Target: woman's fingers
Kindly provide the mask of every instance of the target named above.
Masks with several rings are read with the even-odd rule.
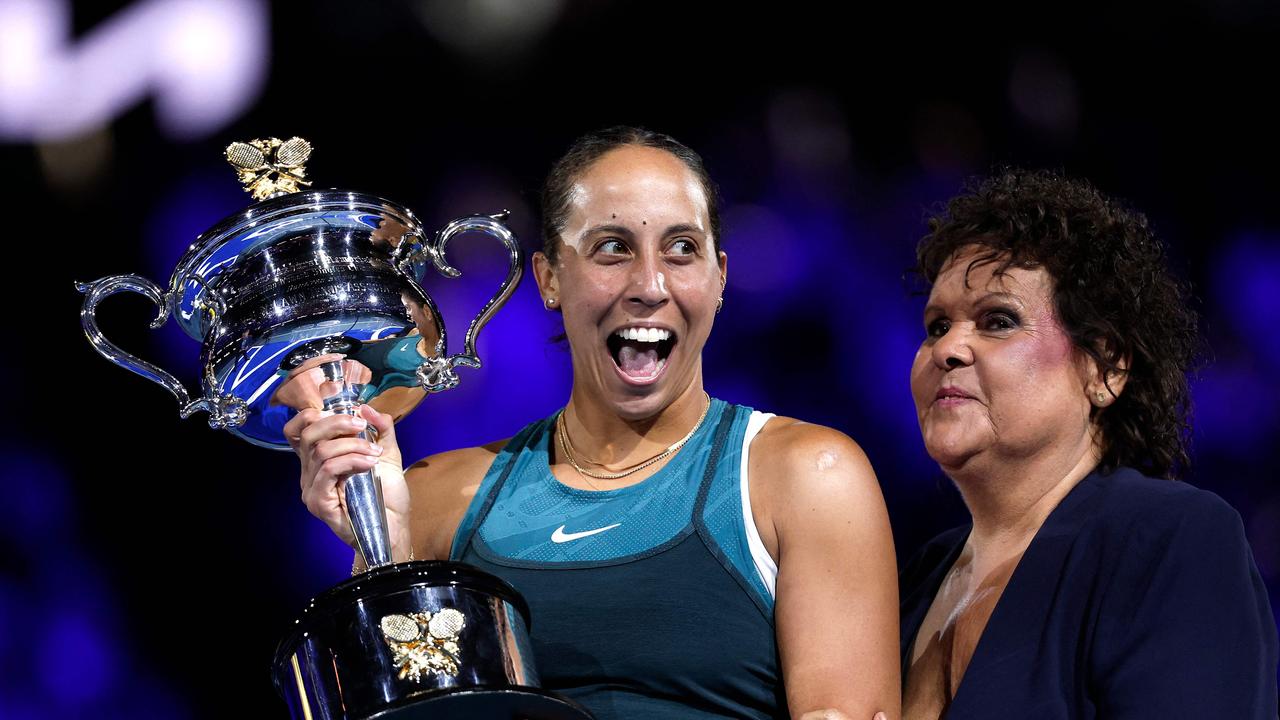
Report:
[[[376,457],[383,454],[383,449],[381,445],[357,436],[343,436],[323,441],[316,444],[312,453],[312,457],[321,462],[349,453]]]
[[[391,414],[379,412],[367,404],[359,407],[360,417],[369,423],[375,432],[376,443],[385,450],[385,459],[400,464],[401,459],[394,427],[394,418]]]
[[[353,454],[345,454],[325,461],[320,465],[322,475],[318,474],[314,488],[318,482],[322,490],[327,492],[330,487],[335,489],[340,482],[349,476],[358,473],[368,472],[377,465],[378,460],[376,456]]]
[[[313,409],[302,410],[285,425],[285,433],[301,462],[300,486],[303,503],[311,513],[323,521],[348,544],[356,542],[346,517],[342,495],[342,485],[351,475],[375,470],[381,482],[389,520],[394,527],[397,518],[407,518],[409,502],[399,450],[395,443],[394,418],[366,406],[359,406],[356,415],[334,414]],[[369,430],[365,434],[373,440],[361,436],[361,430]]]
[[[345,428],[350,428],[352,424],[340,418],[338,422],[328,423],[317,431],[318,440],[306,444],[303,453],[303,472],[301,480],[305,492],[307,488],[318,484],[324,486],[326,490],[347,475],[357,472],[364,472],[377,464],[384,452],[382,446],[357,436],[341,434]]]
[[[314,454],[314,449],[319,443],[341,437],[348,436],[353,436],[365,428],[369,423],[361,417],[338,414],[334,414],[319,418],[302,429],[300,436],[300,445],[303,450]]]
[[[359,407],[360,417],[370,423],[377,431],[380,438],[385,438],[389,437],[394,439],[394,418],[389,414],[379,412],[371,406],[366,404]]]
[[[299,450],[301,443],[301,434],[304,429],[322,417],[321,411],[313,408],[309,408],[299,412],[285,424],[283,431],[286,439],[295,452]]]

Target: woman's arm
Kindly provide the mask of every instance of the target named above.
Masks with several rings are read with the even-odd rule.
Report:
[[[416,559],[449,560],[453,538],[480,484],[497,454],[507,444],[506,439],[483,446],[459,449],[436,454],[419,461],[406,470],[405,475],[411,501],[410,528]]]
[[[775,621],[788,703],[793,716],[834,708],[853,718],[871,718],[878,710],[897,718],[900,711],[900,667],[896,562],[887,512],[872,468],[858,445],[837,430],[775,417],[752,443],[750,459],[752,509],[764,543],[779,565],[776,593]]]

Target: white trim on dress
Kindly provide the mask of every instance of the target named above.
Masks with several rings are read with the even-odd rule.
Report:
[[[775,418],[774,414],[754,411],[749,419],[744,437],[741,456],[740,481],[740,492],[744,522],[749,550],[758,575],[764,584],[771,598],[776,598],[775,586],[778,569],[776,564],[764,545],[754,519],[751,506],[748,476],[749,451],[752,440],[770,419]]]

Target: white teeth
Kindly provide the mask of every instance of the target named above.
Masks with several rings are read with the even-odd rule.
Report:
[[[623,339],[639,342],[654,343],[667,340],[671,337],[670,331],[658,328],[642,328],[632,327],[618,330],[615,334]]]

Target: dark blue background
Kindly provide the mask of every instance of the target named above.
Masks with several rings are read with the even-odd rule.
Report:
[[[79,330],[73,281],[135,271],[163,284],[184,248],[205,228],[248,203],[220,154],[229,140],[301,134],[316,145],[309,172],[319,185],[372,191],[411,206],[433,227],[459,215],[508,208],[528,249],[538,245],[537,190],[549,163],[581,132],[612,123],[640,124],[675,135],[702,153],[724,193],[729,279],[724,308],[704,355],[708,389],[719,397],[842,429],[864,446],[882,480],[901,557],[965,516],[957,495],[922,450],[906,378],[922,328],[921,302],[902,279],[928,211],[957,191],[964,178],[1004,163],[1065,169],[1144,210],[1171,249],[1175,269],[1192,283],[1211,352],[1194,382],[1196,432],[1189,481],[1220,494],[1240,511],[1274,605],[1280,598],[1280,488],[1276,483],[1280,401],[1280,218],[1275,87],[1280,6],[1266,2],[1068,5],[972,16],[962,7],[834,14],[793,4],[715,10],[677,2],[564,2],[543,34],[521,50],[466,55],[427,30],[416,2],[274,4],[268,84],[252,109],[232,126],[201,140],[167,140],[144,103],[85,139],[56,145],[0,145],[5,175],[8,350],[0,361],[9,381],[0,550],[0,717],[214,717],[279,713],[267,671],[274,645],[308,597],[346,577],[351,555],[299,502],[296,461],[209,430],[201,417],[182,422],[169,395],[94,355]],[[459,389],[429,399],[399,430],[406,458],[504,437],[567,400],[570,364],[530,280],[480,338],[484,369],[465,373]],[[103,305],[102,325],[116,341],[194,381],[198,345],[171,325],[150,332],[146,302],[120,298]],[[459,342],[465,323],[503,273],[497,245],[455,243],[464,278],[429,285]],[[108,155],[93,171],[69,184],[51,174],[50,153],[82,151],[79,142]],[[77,3],[74,23],[82,33],[109,18],[122,3]]]

